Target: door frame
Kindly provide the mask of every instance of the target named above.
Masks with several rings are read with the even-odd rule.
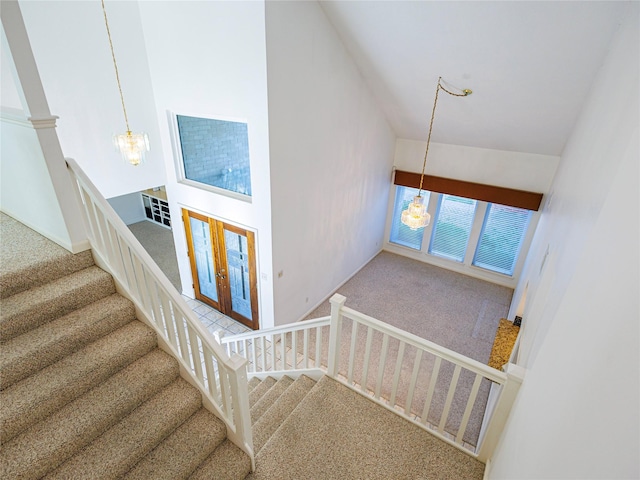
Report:
[[[233,319],[254,330],[259,330],[259,303],[255,235],[253,231],[224,221],[217,218],[199,213],[182,207],[182,217],[186,239],[195,298],[211,306],[221,313]],[[247,237],[248,263],[249,267],[250,301],[252,318],[249,319],[234,311],[232,307],[224,233],[225,229]],[[214,268],[216,276],[218,302],[200,293],[200,289],[195,254],[193,250],[193,241],[189,217],[195,218],[209,225]],[[223,266],[226,268],[221,272]]]

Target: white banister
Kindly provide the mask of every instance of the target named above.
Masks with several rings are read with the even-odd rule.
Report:
[[[331,308],[331,313],[328,360],[328,375],[335,378],[336,376],[339,362],[340,348],[340,341],[342,325],[342,318],[341,311],[344,307],[347,298],[339,294],[335,294],[330,298]]]
[[[75,254],[89,248],[84,226],[80,221],[81,216],[80,207],[74,197],[73,188],[67,171],[64,157],[56,131],[56,121],[58,117],[51,114],[22,15],[18,0],[3,0],[0,16],[9,51],[13,62],[9,62],[9,68],[13,68],[18,80],[17,85],[25,113],[36,134],[42,155],[59,208],[68,238],[58,238],[50,237],[51,231],[40,231]],[[20,212],[31,217],[33,213],[20,208]],[[30,195],[40,195],[39,192],[29,191]],[[8,74],[3,64],[3,74]],[[3,167],[3,174],[7,173]],[[14,163],[18,159],[13,158]]]
[[[233,404],[233,410],[236,412],[250,412],[248,390],[247,367],[246,369],[247,360],[239,355],[235,354],[230,357],[230,372],[229,379]],[[240,416],[236,421],[237,442],[247,442],[252,452],[253,450],[251,416],[249,415]],[[252,456],[252,471],[255,470],[255,460]]]
[[[506,379],[501,388],[497,402],[494,408],[484,433],[480,440],[480,447],[477,453],[478,459],[485,463],[491,456],[497,444],[500,435],[503,430],[517,394],[524,379],[525,370],[523,367],[509,363],[505,367]]]
[[[231,352],[250,351],[260,344],[262,359],[254,357],[248,373],[261,376],[308,373],[308,364],[325,369],[326,374],[463,451],[486,463],[493,451],[522,379],[521,371],[511,364],[505,373],[344,306],[347,298],[336,293],[331,299],[331,316],[270,329],[226,337],[219,339]],[[487,408],[486,419],[478,418],[478,405],[480,390],[489,386],[486,381],[494,382],[494,388],[500,389],[498,401]],[[284,358],[287,335],[291,335],[291,363],[282,361],[282,368],[278,370],[275,361],[277,352]],[[322,342],[322,329],[329,327],[329,341]],[[474,430],[467,441],[465,435],[473,417]],[[271,370],[265,359],[269,350],[272,357]],[[315,334],[315,352],[311,352],[309,346],[314,343],[310,336]],[[391,340],[397,349],[395,354],[389,354]],[[300,368],[295,364],[298,353],[302,355]],[[342,345],[342,334],[352,337]],[[325,351],[327,355],[327,366],[321,363]],[[296,335],[303,334],[302,348]],[[387,379],[384,374],[393,370],[391,378]],[[371,354],[375,349],[379,354],[378,358]],[[414,405],[421,413],[414,411]]]
[[[158,336],[158,344],[172,354],[181,365],[181,372],[189,382],[201,391],[204,404],[226,424],[228,438],[249,455],[254,466],[254,458],[247,381],[247,360],[237,355],[230,356],[225,350],[204,327],[177,291],[104,198],[72,159],[67,159],[70,177],[80,205],[80,210],[97,264],[112,274],[120,292],[134,303],[140,319],[153,328]]]

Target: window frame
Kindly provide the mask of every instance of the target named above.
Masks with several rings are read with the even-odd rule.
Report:
[[[471,259],[471,265],[475,267],[490,271],[495,273],[509,276],[513,276],[520,256],[522,252],[523,244],[533,217],[533,211],[525,209],[518,209],[528,212],[526,222],[526,226],[520,237],[520,240],[517,247],[512,269],[510,273],[504,273],[506,272],[479,266],[476,262],[480,248],[480,243],[487,226],[492,206],[495,205],[508,208],[519,208],[515,207],[506,206],[493,202],[491,202],[486,204],[486,209],[483,220],[481,229],[476,246]]]
[[[174,155],[174,164],[177,183],[196,188],[223,196],[249,203],[253,203],[253,196],[243,194],[222,188],[193,180],[187,178],[184,165],[184,161],[178,123],[178,115],[183,116],[203,118],[233,122],[238,122],[247,124],[247,130],[249,146],[249,155],[250,169],[252,164],[251,145],[251,127],[247,119],[235,117],[231,117],[216,115],[202,114],[204,113],[169,112],[169,122],[172,144]],[[252,183],[252,195],[253,193],[253,181]]]
[[[473,265],[473,260],[481,235],[488,208],[491,202],[477,200],[475,213],[463,263],[430,254],[429,250],[434,227],[437,220],[437,210],[442,194],[434,191],[430,192],[427,210],[431,217],[429,225],[423,229],[422,249],[418,250],[395,243],[389,241],[392,228],[396,189],[404,185],[396,184],[390,189],[387,216],[387,222],[383,246],[384,250],[418,260],[427,263],[505,286],[515,288],[520,275],[540,217],[540,211],[530,210],[531,214],[528,226],[523,236],[512,276]]]
[[[460,263],[464,263],[467,256],[467,251],[471,240],[471,236],[474,231],[475,221],[479,201],[474,199],[468,199],[475,202],[473,209],[473,218],[471,219],[469,231],[465,244],[464,251],[462,258],[459,260],[450,255],[433,253],[433,244],[438,231],[436,227],[438,219],[442,211],[442,205],[445,195],[458,198],[468,198],[450,194],[439,194],[436,211],[436,215],[432,218],[433,228],[428,242],[429,244],[426,250],[429,255],[450,261]]]

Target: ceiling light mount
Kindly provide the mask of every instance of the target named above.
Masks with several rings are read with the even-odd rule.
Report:
[[[468,89],[461,90],[461,93],[456,93],[445,88],[442,84],[442,77],[439,77],[436,90],[435,98],[430,121],[427,142],[422,169],[418,194],[408,206],[406,210],[402,212],[401,218],[401,222],[405,225],[414,230],[428,226],[430,222],[430,216],[427,212],[427,205],[424,204],[424,197],[421,196],[427,158],[431,137],[438,97],[440,90],[442,90],[450,95],[458,97],[464,97],[472,94],[472,90]]]

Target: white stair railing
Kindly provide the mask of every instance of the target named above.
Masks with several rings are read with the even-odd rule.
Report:
[[[321,369],[325,366],[328,353],[328,343],[322,341],[329,338],[330,316],[304,321],[290,325],[225,337],[219,337],[219,340],[229,355],[238,354],[249,360],[247,368],[248,374],[259,375],[266,372],[270,375],[279,376],[286,373],[295,371],[299,374]]]
[[[159,338],[159,344],[170,351],[180,363],[182,371],[187,373],[187,380],[202,392],[206,406],[225,422],[229,439],[251,456],[252,470],[255,466],[248,395],[246,359],[238,355],[229,356],[213,337],[202,325],[184,300],[126,226],[73,159],[65,159],[81,205],[87,232],[97,264],[112,274],[120,292],[133,302],[137,311],[156,332]]]
[[[328,375],[390,410],[485,463],[491,456],[508,415],[523,378],[523,369],[512,364],[503,372],[344,306],[346,298],[336,293],[331,299],[331,316],[266,330],[220,338],[228,353],[242,354],[249,360],[248,371],[252,375],[304,373],[308,369],[322,369]],[[491,386],[498,390],[496,399],[485,412],[483,407]],[[480,432],[483,416],[489,417]],[[475,431],[469,430],[471,419]]]

